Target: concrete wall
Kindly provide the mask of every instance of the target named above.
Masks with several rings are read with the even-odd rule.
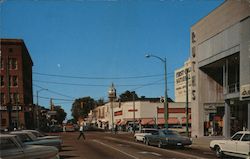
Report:
[[[241,36],[240,43],[241,41],[240,54],[240,86],[247,85],[247,84],[250,85],[250,17],[248,17],[248,18],[241,22],[241,33],[240,31]],[[250,100],[250,98],[246,99],[249,100]]]

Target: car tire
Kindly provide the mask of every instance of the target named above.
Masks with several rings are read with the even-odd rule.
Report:
[[[137,138],[135,137],[134,141],[135,139],[135,142],[138,142]]]
[[[215,150],[216,157],[221,158],[223,158],[223,152],[222,152],[220,147],[218,145],[217,147],[216,145]]]
[[[159,141],[158,146],[160,148],[164,147],[162,146],[162,142],[160,141]]]
[[[150,145],[149,142],[149,140],[147,139],[145,139],[145,143],[146,145]]]

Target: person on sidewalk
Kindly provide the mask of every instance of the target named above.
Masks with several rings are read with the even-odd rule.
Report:
[[[83,125],[80,125],[79,131],[80,133],[78,137],[78,141],[79,140],[81,136],[82,136],[85,141],[85,136],[83,132]]]

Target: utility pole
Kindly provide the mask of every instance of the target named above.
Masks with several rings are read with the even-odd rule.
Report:
[[[189,112],[188,107],[188,101],[189,103],[188,98],[189,100],[188,93],[188,69],[185,70],[186,76],[186,134],[189,138],[189,118],[188,115],[189,113],[188,110]]]
[[[116,97],[116,90],[113,83],[112,84],[108,92],[111,106],[111,114],[112,112],[111,117],[112,120],[110,121],[112,121],[111,126],[112,131],[111,129],[112,133],[114,129],[114,117],[113,106],[113,102]]]
[[[133,96],[133,131],[135,135],[135,92],[132,92]]]

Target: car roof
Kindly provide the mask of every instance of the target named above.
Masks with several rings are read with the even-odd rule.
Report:
[[[31,134],[31,132],[25,131],[11,131],[10,134]]]
[[[141,130],[157,130],[159,129],[153,128],[144,128]]]
[[[14,137],[16,135],[10,134],[0,134],[0,137]]]
[[[250,134],[250,131],[240,131],[236,132],[239,133]]]

